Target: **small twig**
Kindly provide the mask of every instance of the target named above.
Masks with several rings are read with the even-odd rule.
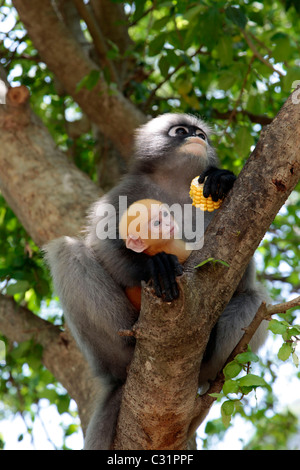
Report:
[[[96,49],[103,66],[107,66],[110,74],[110,80],[118,84],[119,82],[117,74],[114,66],[112,62],[108,59],[107,54],[108,50],[105,41],[105,39],[94,17],[91,13],[88,6],[84,4],[83,0],[73,0],[74,3],[81,17],[85,22],[87,26],[93,40]]]
[[[139,21],[150,13],[155,10],[156,6],[156,2],[154,1],[152,6],[146,10],[145,10],[141,16],[131,23],[130,22],[129,27],[132,27],[136,25]]]
[[[249,32],[249,34],[253,40],[259,44],[260,46],[261,47],[266,50],[269,57],[272,57],[273,55],[273,54],[272,50],[268,47],[267,47],[265,43],[264,43],[260,40],[251,32]],[[282,63],[286,66],[284,67],[289,68],[289,63],[288,65],[287,61],[283,60]],[[280,72],[276,70],[279,74]]]
[[[241,33],[242,33],[249,47],[258,60],[259,60],[263,63],[274,72],[275,72],[281,76],[283,77],[284,75],[281,71],[277,70],[273,65],[260,54],[252,41],[248,35],[245,30],[241,29]]]
[[[249,326],[244,329],[245,333],[244,334],[226,361],[216,378],[211,384],[207,392],[202,395],[197,399],[195,407],[195,415],[191,423],[188,433],[189,437],[191,437],[202,422],[206,415],[210,407],[217,398],[211,396],[212,393],[220,393],[222,389],[225,380],[223,372],[224,367],[236,357],[236,355],[245,351],[249,343],[262,321],[271,319],[272,315],[280,313],[284,313],[288,310],[297,306],[300,306],[300,295],[293,300],[283,303],[275,305],[268,305],[264,302],[261,304]]]
[[[135,337],[136,335],[134,331],[132,330],[127,329],[127,331],[125,328],[124,330],[120,330],[118,331],[118,335],[122,337]]]
[[[254,62],[255,56],[253,55],[250,60],[244,79],[241,88],[239,95],[229,116],[229,118],[225,129],[222,135],[219,140],[219,144],[221,142],[220,141],[224,136],[229,128],[237,113],[237,109],[241,101],[247,82],[249,74],[250,74],[253,62]]]
[[[167,75],[151,92],[144,106],[144,109],[147,109],[151,104],[157,92],[165,83],[169,81],[172,76],[181,68],[186,65],[186,61],[182,61],[170,72]],[[192,59],[198,54],[200,53],[203,46],[202,44],[189,58]]]

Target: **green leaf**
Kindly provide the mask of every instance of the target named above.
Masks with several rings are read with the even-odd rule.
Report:
[[[289,333],[290,337],[293,336],[298,336],[300,333],[300,326],[298,325],[294,325],[289,329]]]
[[[275,34],[272,39],[273,39],[276,45],[272,50],[272,55],[276,61],[276,62],[280,62],[287,61],[292,53],[293,49],[291,45],[289,36],[286,34],[282,34],[281,32],[280,37],[278,33],[275,38]]]
[[[223,413],[227,416],[229,416],[233,414],[235,408],[234,403],[232,400],[228,400],[224,402],[221,407]]]
[[[185,11],[183,15],[184,19],[185,19],[190,22],[191,21],[196,20],[203,11],[204,7],[203,5],[197,5]]]
[[[228,378],[233,378],[237,376],[241,371],[242,370],[242,366],[235,361],[231,361],[233,362],[228,363],[223,370],[223,372],[225,376],[226,380]]]
[[[254,94],[250,94],[246,107],[247,111],[248,111],[254,114],[260,114],[264,112],[264,103],[262,98],[263,98],[261,94],[256,93]]]
[[[235,141],[235,149],[237,152],[239,156],[243,158],[248,156],[250,152],[250,148],[254,143],[254,139],[250,132],[250,130],[246,127],[244,126],[240,128],[236,134]]]
[[[231,393],[235,393],[235,394],[239,392],[239,385],[237,382],[237,381],[229,379],[224,382],[223,388],[223,392],[226,396],[227,395]]]
[[[7,295],[12,296],[16,294],[23,294],[28,290],[30,286],[28,281],[24,280],[18,280],[16,283],[12,284],[9,285],[6,290]]]
[[[233,58],[232,39],[231,37],[226,36],[222,35],[216,47],[216,49],[222,65],[227,65],[231,64]]]
[[[152,28],[155,30],[159,31],[163,29],[167,24],[170,20],[171,18],[168,14],[168,16],[163,17],[159,19],[154,22]]]
[[[24,359],[30,351],[33,344],[31,340],[29,340],[18,344],[10,353],[10,355],[15,359],[13,360]]]
[[[283,83],[283,87],[284,91],[289,93],[291,92],[293,87],[293,83],[298,80],[300,80],[300,71],[299,67],[290,67],[287,71],[286,75],[283,77],[281,79]]]
[[[221,412],[222,422],[226,429],[230,425],[231,417],[234,411],[234,402],[230,400],[228,400],[223,403],[221,407]]]
[[[232,71],[226,70],[225,71],[221,71],[221,75],[219,76],[218,83],[218,87],[223,90],[226,91],[230,89],[236,82],[237,81],[237,77]]]
[[[249,362],[258,362],[259,359],[258,356],[251,351],[248,351],[237,355],[235,359],[241,364],[245,364]]]
[[[218,263],[223,265],[224,266],[229,268],[229,264],[228,263],[224,261],[219,259],[215,259],[214,262],[214,264]]]
[[[211,262],[215,265],[217,263],[219,263],[227,267],[229,267],[229,264],[226,262],[222,260],[213,258],[209,258],[205,260],[201,262],[201,263],[194,267],[195,268],[197,268],[201,267],[209,262]]]
[[[201,21],[202,30],[200,34],[202,33],[202,39],[205,43],[208,48],[211,47],[211,48],[216,44],[218,36],[214,33],[217,29],[219,31],[222,26],[222,17],[217,6],[212,6],[206,10],[206,11],[202,16],[202,23]]]
[[[292,353],[293,351],[292,345],[289,343],[284,343],[279,350],[277,355],[280,360],[285,361],[287,360]]]
[[[155,36],[155,37],[149,44],[149,56],[154,56],[160,53],[162,50],[164,46],[166,40],[166,36],[165,33],[162,33],[162,34]]]
[[[57,394],[56,390],[52,389],[45,388],[39,392],[38,395],[39,398],[43,398],[48,399],[50,403],[55,403],[57,399]]]
[[[67,412],[68,412],[70,403],[70,397],[67,395],[63,395],[59,397],[59,400],[57,404],[57,409],[60,414]]]
[[[168,73],[170,66],[169,60],[167,56],[162,56],[159,61],[158,64],[160,70],[163,77],[166,77]]]
[[[232,21],[235,24],[242,29],[244,29],[247,23],[247,18],[245,14],[239,6],[230,6],[225,9],[225,13],[228,19]]]
[[[242,394],[245,395],[246,395],[253,391],[253,386],[241,386],[240,389]]]
[[[223,394],[221,393],[212,393],[208,395],[211,396],[211,397],[219,399],[219,398],[223,398]]]
[[[299,359],[298,355],[294,352],[292,354],[292,358],[293,362],[296,367],[299,367]]]
[[[77,85],[76,89],[76,93],[78,92],[84,87],[89,90],[92,90],[97,84],[100,78],[100,71],[98,70],[92,70],[89,74],[84,77]]]
[[[275,320],[277,319],[271,319],[267,328],[275,334],[282,334],[286,333],[287,327],[287,326],[286,322]]]
[[[69,436],[78,431],[78,425],[74,424],[70,424],[66,430],[65,434],[67,435],[65,436]]]
[[[203,266],[208,263],[214,261],[214,258],[209,258],[201,262],[197,265],[193,268],[198,268]]]
[[[250,387],[265,386],[267,385],[264,379],[261,377],[254,374],[247,374],[247,375],[243,377],[238,380],[240,386]]]

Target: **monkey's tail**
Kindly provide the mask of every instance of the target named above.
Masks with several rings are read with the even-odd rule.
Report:
[[[83,240],[67,237],[62,237],[52,241],[44,247],[45,257],[50,268],[53,279],[54,288],[60,299],[64,312],[66,320],[71,332],[88,361],[97,375],[111,376],[116,380],[124,381],[126,376],[126,368],[131,359],[133,351],[132,338],[120,337],[117,331],[131,328],[136,319],[136,312],[123,291],[105,270],[95,257],[93,252],[88,248]]]

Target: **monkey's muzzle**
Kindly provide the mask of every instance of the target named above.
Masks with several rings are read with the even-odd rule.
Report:
[[[201,157],[206,155],[206,149],[207,145],[205,141],[199,137],[193,136],[186,138],[184,143],[181,148],[185,151],[184,152],[190,153],[192,154],[201,156]]]

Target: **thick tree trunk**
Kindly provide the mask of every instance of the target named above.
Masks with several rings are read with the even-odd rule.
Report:
[[[80,45],[70,33],[67,27],[57,13],[51,0],[14,0],[13,3],[19,14],[21,19],[24,24],[33,43],[38,50],[41,57],[67,91],[81,107],[85,113],[114,144],[124,157],[128,158],[132,149],[132,139],[134,129],[146,120],[145,116],[128,100],[116,89],[110,88],[100,72],[99,81],[91,91],[84,87],[78,90],[79,83],[93,71],[100,71],[99,66],[89,58]]]
[[[197,399],[197,382],[201,360],[211,331],[219,316],[231,298],[256,248],[277,213],[299,180],[300,176],[300,104],[294,104],[292,94],[274,120],[263,133],[255,150],[249,159],[233,188],[206,231],[203,249],[192,254],[185,264],[186,271],[181,283],[182,292],[178,301],[166,305],[146,294],[148,301],[144,304],[137,324],[134,330],[137,342],[124,391],[114,449],[186,449],[190,424],[199,412],[201,397]],[[229,266],[206,264],[197,271],[193,268],[202,261],[212,257],[226,261]],[[210,408],[211,400],[205,405]]]
[[[9,89],[6,99],[6,105],[0,105],[0,125],[1,137],[0,160],[0,185],[2,193],[6,200],[35,242],[40,246],[52,239],[62,235],[77,235],[83,225],[88,207],[102,194],[100,189],[83,173],[78,170],[57,148],[55,143],[47,130],[40,120],[32,112],[27,101],[29,97],[24,86]]]
[[[7,105],[0,105],[0,125],[1,135],[0,158],[0,189],[6,200],[35,242],[41,246],[52,239],[64,235],[78,235],[84,224],[86,213],[90,205],[100,196],[101,192],[89,178],[68,161],[64,154],[58,150],[51,136],[43,124],[31,111],[28,102],[29,95],[27,89],[22,86],[9,89],[6,99]],[[87,426],[96,389],[95,381],[86,362],[79,351],[69,333],[63,331],[33,314],[26,309],[18,307],[13,300],[2,296],[0,300],[0,331],[12,341],[20,342],[32,338],[44,346],[43,363],[62,384],[77,403],[83,431]]]
[[[299,179],[300,168],[299,153],[300,134],[299,121],[300,114],[299,105],[294,105],[291,96],[274,121],[263,134],[256,148],[228,197],[207,230],[203,249],[189,258],[186,264],[186,273],[180,284],[183,291],[179,300],[170,305],[151,299],[150,305],[144,304],[136,329],[137,343],[136,351],[125,389],[115,445],[118,449],[149,448],[185,449],[189,425],[198,409],[196,397],[197,379],[200,363],[210,332],[220,313],[230,298],[249,260],[263,235],[279,209]],[[98,189],[55,148],[53,141],[40,121],[35,118],[27,105],[26,93],[18,95],[15,89],[8,98],[8,105],[0,107],[1,146],[0,151],[0,183],[3,194],[35,241],[41,245],[60,234],[77,234],[84,221],[84,214],[90,203],[98,197]],[[70,394],[75,393],[73,384],[79,379],[76,368],[68,367],[68,373],[75,374],[70,378],[64,379],[65,370],[64,355],[59,352],[56,357],[58,370],[49,362],[49,366],[70,389]],[[210,257],[227,261],[230,267],[206,265],[197,272],[192,268],[199,262]],[[2,309],[0,315],[2,319],[1,329],[14,339],[14,329],[10,327]],[[85,402],[81,394],[77,397],[79,407],[84,408]],[[17,326],[22,317],[11,317]]]
[[[82,356],[68,330],[64,332],[58,327],[40,318],[25,308],[17,305],[12,298],[8,298],[4,296],[0,296],[0,329],[1,333],[11,340],[19,343],[25,341],[32,339],[43,347],[43,352],[42,361],[45,366],[66,389],[70,395],[77,403],[83,431],[85,431],[91,415],[93,403],[99,388],[97,381],[93,377],[88,365]]]

